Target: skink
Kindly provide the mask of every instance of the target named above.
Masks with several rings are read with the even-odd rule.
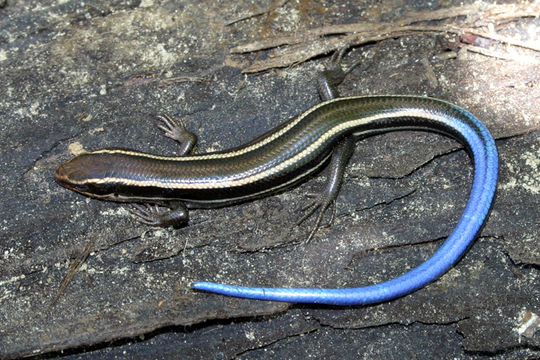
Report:
[[[355,139],[396,130],[423,130],[445,134],[459,141],[467,150],[474,165],[473,183],[468,202],[458,224],[440,248],[425,262],[407,273],[386,282],[358,288],[329,289],[263,288],[228,285],[206,282],[197,282],[191,285],[195,289],[251,299],[338,305],[370,304],[390,300],[410,293],[435,280],[457,262],[479,233],[488,215],[496,189],[498,170],[498,156],[494,140],[486,127],[468,111],[447,102],[431,98],[411,96],[361,96],[338,98],[335,86],[341,82],[348,71],[342,71],[339,65],[342,53],[333,58],[331,66],[319,76],[319,91],[324,101],[245,145],[229,150],[204,154],[190,154],[196,139],[181,123],[177,124],[167,117],[162,117],[162,128],[168,136],[179,141],[181,145],[181,157],[166,157],[129,150],[105,149],[82,154],[60,165],[55,173],[55,179],[62,186],[86,195],[107,200],[166,204],[172,201],[179,205],[168,213],[155,206],[136,205],[131,211],[147,224],[163,226],[184,224],[188,219],[188,208],[198,208],[224,206],[272,194],[286,189],[304,180],[330,161],[331,170],[326,188],[314,203],[308,216],[318,210],[317,222],[309,237],[313,236],[325,211],[333,202],[338,194],[344,170],[353,150]]]

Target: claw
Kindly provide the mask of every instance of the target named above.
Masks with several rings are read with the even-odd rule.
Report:
[[[318,204],[318,200],[315,200],[310,203],[302,208],[301,210],[302,212],[306,211],[310,208],[313,208],[307,212],[296,224],[299,225],[302,223],[314,213],[320,206],[320,204]]]
[[[163,123],[158,123],[157,127],[163,131],[165,136],[170,138],[176,141],[180,144],[180,155],[183,156],[190,153],[194,148],[197,142],[197,138],[194,134],[187,130],[182,120],[175,120],[165,114],[161,114],[163,115],[157,116],[157,120],[161,121]]]
[[[346,46],[340,49],[335,51],[332,55],[330,59],[330,66],[328,66],[334,68],[332,67],[339,66],[341,63],[341,59],[342,61],[343,56],[348,49],[350,47]]]
[[[160,224],[160,219],[162,212],[157,205],[152,206],[148,204],[140,205],[142,204],[131,204],[127,209],[131,214],[135,216],[136,220],[140,222],[148,225],[157,226]]]
[[[330,71],[337,72],[341,73],[341,76],[344,77],[348,74],[359,65],[362,63],[363,59],[360,59],[356,61],[344,70],[341,67],[343,57],[350,46],[347,46],[335,51],[332,55],[325,70]],[[365,65],[360,69],[363,71],[369,66]]]
[[[142,223],[153,226],[159,226],[164,227],[171,226],[175,227],[184,225],[188,222],[189,216],[186,206],[182,202],[178,202],[176,208],[168,209],[157,205],[143,204],[130,204],[127,209],[136,219]]]
[[[306,243],[310,242],[319,228],[323,218],[329,206],[332,206],[332,213],[331,218],[329,224],[333,223],[335,216],[335,200],[328,201],[325,197],[320,197],[320,198],[312,202],[303,208],[302,211],[306,211],[307,209],[311,208],[297,223],[298,226],[317,211],[319,211],[315,223],[306,240]]]
[[[164,135],[172,139],[180,142],[184,140],[182,135],[187,131],[184,124],[180,119],[176,121],[169,116],[165,114],[159,116],[157,116],[157,119],[162,121],[165,124],[158,124],[157,127],[164,131]]]
[[[335,207],[335,200],[339,192],[345,168],[352,154],[352,150],[354,146],[354,141],[352,137],[346,137],[340,141],[334,150],[331,159],[330,170],[330,174],[324,191],[318,195],[316,199],[303,209],[303,211],[312,208],[299,220],[298,224],[300,224],[317,211],[319,212],[315,221],[315,223],[307,239],[307,243],[311,240],[320,226],[320,225],[328,207],[332,206],[332,213],[330,221],[330,225],[334,221],[336,208]]]

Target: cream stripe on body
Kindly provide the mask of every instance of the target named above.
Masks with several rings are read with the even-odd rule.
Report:
[[[203,154],[192,156],[184,156],[174,157],[142,153],[135,151],[117,149],[119,150],[110,150],[106,149],[93,151],[90,153],[97,154],[101,153],[135,155],[136,156],[159,160],[166,160],[183,161],[196,160],[217,159],[228,158],[244,154],[257,149],[280,137],[314,111],[323,106],[337,100],[328,100],[313,107],[293,120],[286,127],[266,138],[248,147],[246,147],[236,151],[229,151],[221,153],[215,153]],[[349,97],[347,98],[340,98],[338,100],[360,98],[358,97]]]
[[[206,200],[195,200],[187,198],[167,197],[131,196],[133,197],[120,195],[113,200],[123,199],[121,201],[130,201],[144,199],[144,200],[163,201],[171,201],[169,200],[182,201],[191,204],[203,204],[207,203],[218,204],[222,203],[222,204],[256,198],[268,193],[273,193],[283,189],[303,178],[306,177],[315,172],[323,165],[330,156],[330,154],[324,158],[315,166],[309,169],[305,172],[286,182],[273,187],[267,188],[261,191],[247,195],[230,198]],[[80,192],[89,196],[111,200],[110,194],[104,195],[98,195],[87,192]],[[156,181],[156,184],[163,184]]]
[[[186,161],[195,160],[220,159],[228,158],[244,154],[257,149],[267,144],[280,137],[287,132],[310,114],[320,108],[330,103],[357,99],[378,98],[378,95],[368,95],[366,96],[360,96],[342,97],[325,101],[309,109],[304,113],[300,115],[289,123],[286,127],[268,137],[263,139],[253,145],[234,151],[228,151],[217,153],[212,153],[189,156],[181,156],[175,157],[142,153],[137,151],[117,149],[104,149],[90,152],[94,154],[104,153],[133,155],[150,159],[161,160]],[[387,95],[386,98],[403,98],[403,95]],[[453,106],[455,105],[442,100],[434,99],[440,102]],[[416,110],[410,109],[409,112],[412,113]],[[423,98],[424,99],[432,99],[428,97]],[[391,116],[383,116],[387,118]]]
[[[423,118],[434,120],[445,121],[444,117],[429,113],[422,109],[400,109],[390,113],[378,114],[368,117],[363,117],[340,124],[330,129],[305,149],[294,156],[278,164],[259,173],[233,180],[229,179],[212,179],[205,182],[196,182],[190,183],[182,182],[182,178],[178,178],[179,182],[166,183],[162,181],[143,180],[109,177],[97,179],[88,179],[84,182],[95,183],[113,182],[121,180],[124,185],[131,185],[143,187],[149,187],[151,186],[172,189],[212,189],[236,187],[250,184],[271,176],[292,165],[301,161],[301,159],[308,156],[323,144],[331,137],[337,133],[369,123],[377,120],[408,116],[410,117]],[[176,158],[164,157],[153,157],[169,160]],[[258,143],[249,148],[257,148],[262,145]],[[132,152],[136,156],[142,156],[140,153]],[[193,159],[201,159],[201,157],[193,157]],[[220,155],[229,155],[229,153],[219,154]],[[126,151],[118,151],[125,154]],[[185,159],[185,157],[181,157],[178,159]],[[278,133],[283,133],[284,130]]]

